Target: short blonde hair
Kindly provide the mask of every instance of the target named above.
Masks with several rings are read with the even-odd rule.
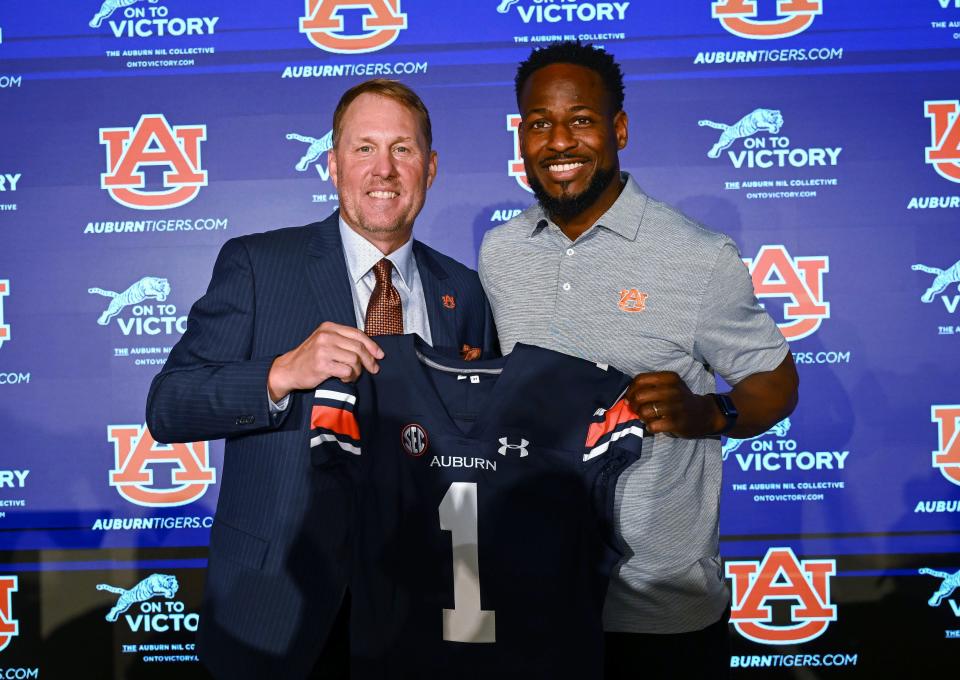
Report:
[[[347,90],[340,99],[334,112],[333,119],[333,144],[336,148],[341,132],[343,118],[349,105],[359,96],[366,93],[384,97],[393,100],[411,110],[419,120],[420,126],[428,145],[428,149],[432,149],[432,129],[428,110],[418,95],[410,88],[399,81],[381,78],[375,78],[361,83]]]

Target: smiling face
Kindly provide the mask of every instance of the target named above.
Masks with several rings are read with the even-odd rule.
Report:
[[[614,112],[600,75],[587,67],[557,62],[532,73],[523,88],[519,101],[521,110],[520,145],[528,179],[546,213],[573,239],[586,230],[614,203],[620,192],[618,151],[627,145],[627,117],[623,111]]]
[[[331,178],[338,191],[341,215],[347,224],[387,255],[410,238],[415,218],[422,208],[427,190],[435,177],[437,165],[436,152],[431,151],[415,113],[395,100],[371,93],[365,93],[358,96],[345,111],[337,144],[328,154]]]

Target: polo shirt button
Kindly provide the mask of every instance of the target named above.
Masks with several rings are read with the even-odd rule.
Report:
[[[571,285],[569,282],[565,282],[562,287],[564,291],[568,291],[571,289]]]
[[[568,248],[566,252],[567,255],[569,256],[573,256],[575,253],[574,249],[570,248]]]

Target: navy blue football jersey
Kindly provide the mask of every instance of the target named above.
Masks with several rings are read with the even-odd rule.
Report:
[[[613,528],[614,491],[618,475],[639,457],[645,428],[623,398],[630,378],[615,370],[552,351],[520,344],[506,358],[468,362],[439,355],[416,336],[377,337],[385,356],[376,375],[366,373],[353,385],[330,380],[317,388],[311,418],[311,447],[315,465],[346,467],[357,494],[350,624],[353,678],[599,678],[602,673],[602,610],[609,576],[624,549]]]

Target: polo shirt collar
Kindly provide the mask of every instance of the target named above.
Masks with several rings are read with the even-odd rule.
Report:
[[[648,199],[643,191],[629,173],[621,172],[621,178],[625,183],[623,190],[612,206],[585,233],[598,226],[617,234],[628,240],[635,241],[638,233]],[[548,225],[552,225],[559,230],[558,226],[553,223],[538,204],[534,213],[531,217],[533,223],[529,236],[533,237],[542,232]]]
[[[339,220],[339,228],[349,275],[353,285],[357,284],[373,267],[379,260],[385,257],[390,260],[400,277],[402,285],[409,291],[413,283],[414,270],[416,263],[413,253],[413,241],[412,236],[399,248],[386,256],[375,246],[347,225],[341,216]]]

